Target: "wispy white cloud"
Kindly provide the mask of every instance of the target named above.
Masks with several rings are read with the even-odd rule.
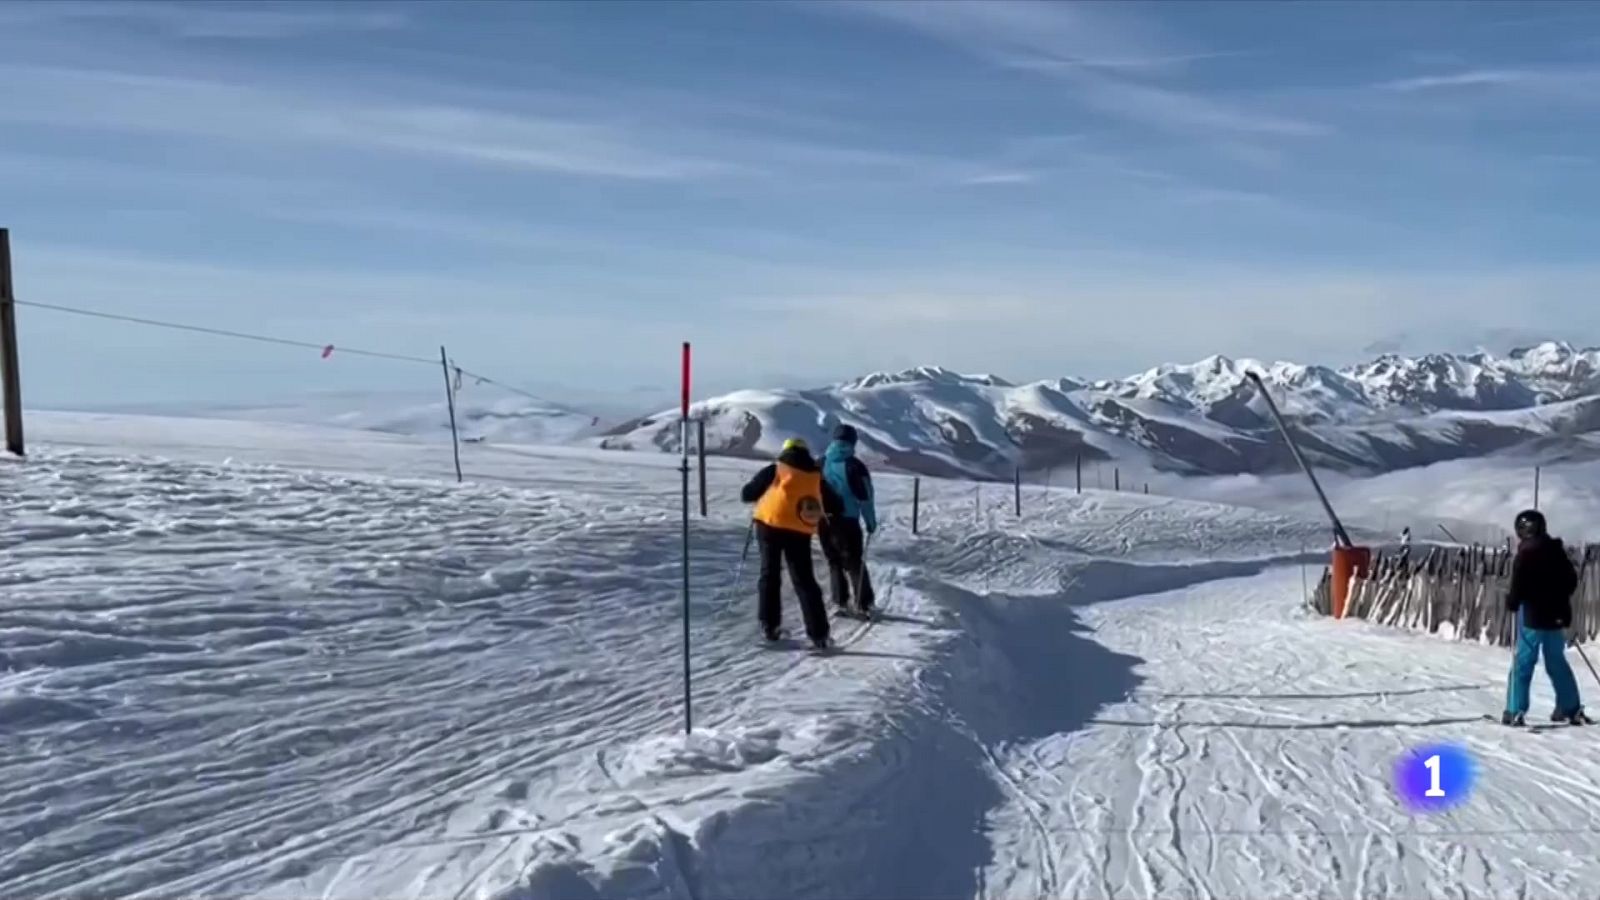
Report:
[[[980,173],[965,179],[962,183],[968,186],[1001,186],[1031,184],[1038,180],[1038,176],[1034,173],[1018,171],[996,171]]]
[[[693,278],[704,279],[703,272],[712,271],[723,277],[757,280],[789,280],[806,271],[797,264],[779,261],[798,247],[815,250],[793,236],[750,229],[734,234],[721,234],[715,229],[686,225],[682,241],[664,242],[657,238],[624,236],[611,231],[586,232],[542,222],[393,205],[363,206],[301,203],[270,205],[258,211],[266,218],[281,222],[345,229],[368,236],[409,236],[488,251],[490,258],[521,266],[593,266],[598,261],[619,271],[634,269],[647,272],[646,278],[664,278],[683,271],[694,272]]]
[[[418,99],[401,103],[373,90],[322,90],[104,70],[0,64],[0,74],[20,89],[0,107],[0,123],[70,127],[238,143],[258,148],[292,144],[578,176],[660,182],[792,176],[801,170],[819,186],[862,175],[909,184],[950,185],[996,183],[990,162],[891,148],[868,147],[775,135],[764,129],[705,124],[681,106],[661,115],[597,98],[541,96],[528,101],[560,112],[462,105]],[[1002,172],[1013,184],[1026,176],[1007,167]]]
[[[733,174],[743,168],[731,162],[652,149],[650,140],[646,136],[629,133],[624,127],[600,123],[566,121],[535,115],[453,107],[434,106],[363,110],[341,120],[323,119],[308,124],[307,136],[323,136],[347,143],[367,142],[397,150],[562,173],[646,180],[683,180]]]
[[[1333,130],[1325,125],[1298,118],[1255,111],[1204,95],[1115,79],[1098,77],[1079,80],[1082,100],[1103,113],[1137,122],[1155,128],[1183,131],[1287,137],[1309,137],[1328,134]]]
[[[1224,98],[1152,83],[1151,79],[1177,72],[1192,62],[1250,54],[1254,51],[1216,51],[1180,43],[1115,4],[1050,3],[1021,0],[900,0],[896,2],[847,3],[833,7],[886,22],[941,41],[1000,67],[1033,71],[1061,81],[1088,107],[1103,115],[1153,129],[1238,138],[1300,138],[1329,134],[1332,128],[1300,117],[1262,112]]]
[[[726,173],[735,167],[730,163],[657,149],[658,140],[616,124],[567,119],[530,113],[431,105],[400,105],[382,99],[282,90],[197,79],[161,77],[121,72],[27,66],[0,66],[0,71],[17,90],[0,107],[0,122],[52,125],[234,141],[256,145],[295,143],[398,152],[568,174],[644,180],[684,180]]]
[[[399,207],[364,207],[347,205],[331,206],[300,203],[291,205],[270,205],[261,210],[262,214],[271,219],[292,223],[331,227],[378,234],[408,234],[485,247],[519,251],[567,252],[592,246],[565,232],[554,231],[546,226],[484,217]]]
[[[1527,67],[1523,68],[1490,68],[1466,69],[1453,72],[1388,80],[1374,85],[1378,90],[1399,94],[1505,91],[1548,98],[1600,102],[1600,67]]]
[[[1081,67],[1126,70],[1161,69],[1208,57],[1212,54],[1187,50],[1131,18],[1118,15],[1107,5],[1053,3],[1030,0],[899,0],[880,2],[849,0],[824,7],[894,24],[962,48],[995,64],[1023,68]]]
[[[350,181],[301,173],[270,172],[254,174],[227,170],[226,165],[200,167],[141,163],[111,158],[90,158],[59,153],[0,152],[0,181],[38,186],[47,185],[67,196],[83,190],[99,198],[124,193],[165,197],[177,204],[213,201],[236,204],[242,201],[265,204],[304,200],[328,201],[354,193]]]
[[[1273,194],[1252,191],[1198,186],[1183,186],[1170,193],[1172,197],[1178,203],[1201,206],[1227,206],[1296,213],[1303,211]]]
[[[405,8],[363,3],[313,7],[303,3],[270,3],[144,2],[137,0],[102,2],[95,0],[53,0],[46,2],[0,4],[0,24],[114,21],[141,26],[181,38],[268,39],[287,38],[319,33],[387,30],[405,27],[410,20]]]
[[[1547,77],[1544,73],[1527,70],[1497,69],[1479,69],[1462,71],[1441,75],[1421,76],[1390,80],[1377,85],[1380,89],[1403,93],[1469,87],[1501,86],[1531,83]]]

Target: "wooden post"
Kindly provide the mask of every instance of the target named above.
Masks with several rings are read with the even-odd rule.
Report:
[[[1082,467],[1082,455],[1081,453],[1076,456],[1076,493],[1081,494],[1083,490]]]
[[[1114,490],[1120,492],[1120,467],[1114,467]]]
[[[454,462],[458,483],[463,480],[459,450],[459,442],[454,401],[454,392],[450,375],[450,369],[445,347],[441,344],[441,362],[443,369],[452,439]]]
[[[981,504],[981,483],[975,485],[974,499],[975,499],[974,513],[975,519],[975,524],[981,524],[982,515]]]
[[[698,477],[700,512],[701,518],[706,518],[708,514],[706,454],[705,421],[703,417],[697,420],[698,450]]]
[[[918,534],[920,497],[920,478],[914,478],[913,483],[913,504],[911,528],[913,535]]]
[[[1534,496],[1533,506],[1535,510],[1539,510],[1541,471],[1541,467],[1536,466],[1535,471]]]
[[[1019,519],[1022,514],[1021,491],[1021,473],[1020,466],[1015,469],[1014,478],[1015,514]]]
[[[1143,487],[1143,493],[1148,496],[1150,492],[1148,482],[1146,482]]]
[[[7,450],[20,458],[25,455],[20,378],[20,367],[8,228],[0,228],[0,383],[3,387],[4,402],[5,444]]]

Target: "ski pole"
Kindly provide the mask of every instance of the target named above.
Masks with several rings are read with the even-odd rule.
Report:
[[[732,590],[737,590],[742,578],[742,570],[749,553],[753,537],[755,520],[752,518],[747,529],[740,558],[735,569]]]
[[[1597,672],[1595,666],[1589,659],[1583,649],[1581,644],[1574,642],[1574,646],[1598,683],[1600,683],[1600,672]]]
[[[866,578],[866,566],[867,550],[870,546],[873,534],[869,532],[864,539],[859,568],[855,574],[855,601],[858,607],[863,607],[863,589]]]

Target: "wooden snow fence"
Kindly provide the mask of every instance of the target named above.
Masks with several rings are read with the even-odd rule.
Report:
[[[1344,614],[1389,626],[1437,633],[1443,628],[1456,639],[1510,646],[1516,639],[1515,617],[1503,607],[1510,580],[1511,554],[1507,548],[1433,546],[1425,549],[1375,551],[1368,576],[1354,578]],[[1569,550],[1581,578],[1573,599],[1573,622],[1569,632],[1573,642],[1590,642],[1600,635],[1600,543]],[[1311,601],[1312,608],[1324,615],[1332,615],[1331,575],[1326,569]]]

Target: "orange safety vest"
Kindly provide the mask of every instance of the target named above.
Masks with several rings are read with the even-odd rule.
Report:
[[[771,527],[814,535],[823,516],[822,493],[822,473],[818,471],[803,471],[778,461],[774,481],[756,504],[753,518]]]

